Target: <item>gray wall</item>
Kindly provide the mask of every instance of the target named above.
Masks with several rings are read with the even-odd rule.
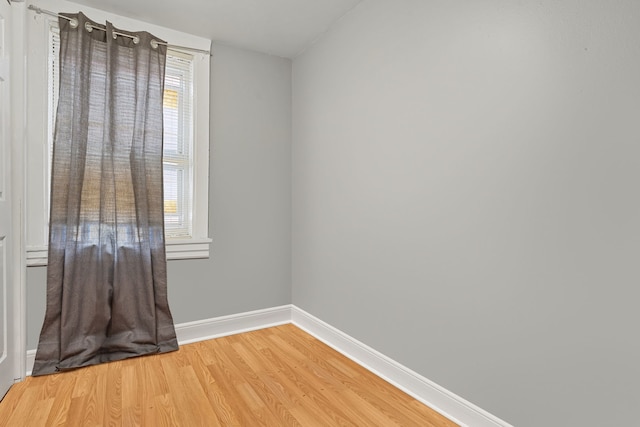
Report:
[[[210,258],[205,260],[168,261],[169,300],[175,322],[181,323],[291,303],[291,61],[275,57],[214,44],[211,73],[211,121],[210,190],[210,234],[213,239]],[[46,269],[41,267],[27,270],[28,326],[28,349],[35,348],[44,316]]]
[[[293,64],[293,303],[505,420],[519,426],[607,426],[636,425],[640,378],[640,285],[640,1],[552,0],[495,0],[479,1],[365,0]]]

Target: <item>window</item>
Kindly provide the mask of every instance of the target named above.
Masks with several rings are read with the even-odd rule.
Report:
[[[169,49],[167,55],[164,98],[164,150],[163,154],[165,229],[168,259],[205,258],[209,256],[208,219],[208,106],[209,62],[208,55],[194,54]],[[27,203],[27,265],[46,265],[49,203],[49,180],[58,90],[59,33],[56,19],[37,16],[30,28],[28,95],[30,126],[28,132],[29,152],[42,153],[42,156],[29,156],[27,171],[28,198]],[[121,27],[135,29],[145,29],[165,39],[172,40],[176,38],[176,32],[166,30],[169,34],[165,35],[156,28],[147,29],[147,24],[127,20]],[[196,37],[178,33],[180,44],[201,48],[203,41]],[[119,17],[90,10],[91,16],[99,20],[101,14],[114,23]],[[41,123],[37,120],[32,121],[34,112],[43,111]],[[37,69],[46,71],[46,80],[38,76]],[[38,88],[44,89],[45,97],[38,93]],[[208,51],[210,42],[206,40],[204,49]]]
[[[165,192],[164,197],[165,231],[167,238],[191,237],[192,231],[192,171],[192,138],[193,134],[192,103],[193,99],[192,92],[193,80],[192,57],[172,52],[167,55],[164,96],[164,149],[163,154],[164,188]]]

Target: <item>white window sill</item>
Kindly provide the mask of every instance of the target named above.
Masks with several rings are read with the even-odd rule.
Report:
[[[166,245],[166,252],[167,260],[198,259],[204,259],[209,258],[210,252],[210,244],[213,240],[209,238],[201,238],[199,239],[175,239],[167,240]],[[40,246],[38,247],[29,247],[27,250],[27,266],[47,266],[48,250],[46,246]]]

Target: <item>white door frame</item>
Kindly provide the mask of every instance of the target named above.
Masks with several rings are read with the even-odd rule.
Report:
[[[22,0],[12,0],[12,57],[11,66],[12,84],[10,93],[11,99],[11,111],[12,135],[11,139],[12,177],[12,188],[13,252],[15,264],[14,269],[14,300],[15,316],[13,326],[16,339],[15,347],[16,363],[14,378],[18,381],[24,380],[26,376],[26,252],[25,244],[26,228],[25,220],[26,172],[25,162],[26,158],[26,98],[26,22],[27,14],[26,3]]]

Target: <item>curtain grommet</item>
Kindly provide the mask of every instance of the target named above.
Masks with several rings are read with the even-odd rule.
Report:
[[[89,22],[85,22],[84,26],[86,31],[90,33],[93,31],[93,27]]]
[[[159,45],[159,44],[156,40],[152,39],[150,42],[150,44],[153,49],[157,49]]]
[[[135,45],[139,44],[140,40],[139,36],[134,36],[132,39],[134,44],[137,44]]]
[[[78,27],[79,24],[77,19],[74,18],[69,21],[69,23],[70,27],[74,29]]]

